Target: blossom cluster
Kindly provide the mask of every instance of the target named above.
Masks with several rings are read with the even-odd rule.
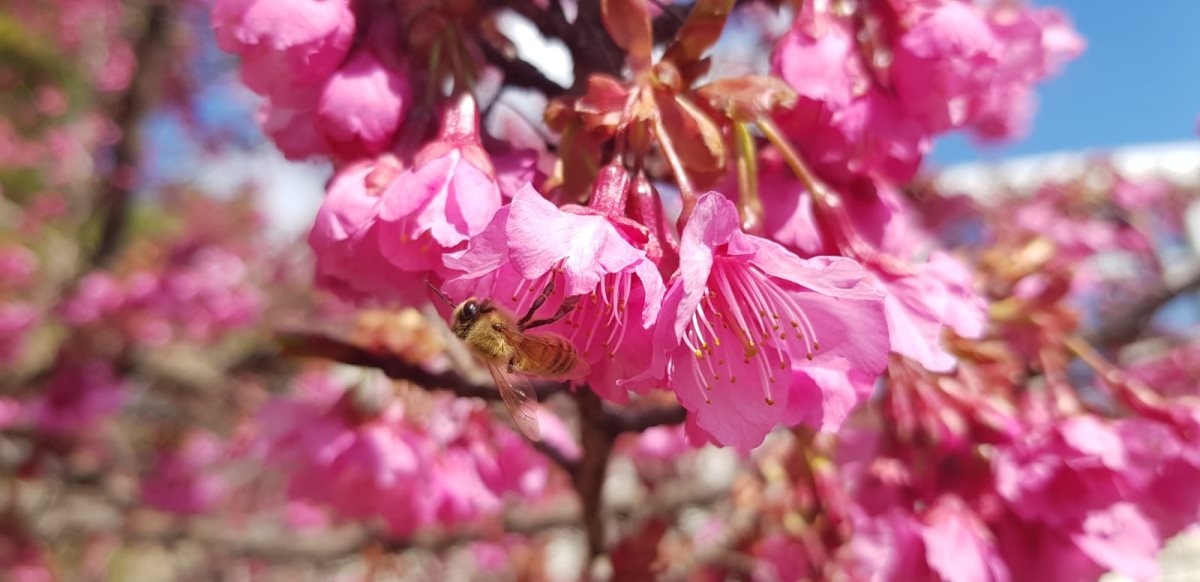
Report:
[[[312,372],[299,378],[291,396],[268,403],[260,413],[258,442],[252,446],[288,476],[288,498],[329,508],[339,520],[383,520],[390,535],[407,536],[424,527],[470,522],[499,515],[505,497],[534,501],[554,488],[548,461],[516,432],[492,422],[485,406],[447,395],[428,395],[415,391],[393,397],[391,384],[377,375],[346,387],[327,373]],[[563,448],[565,454],[578,456],[577,446],[554,414],[540,414],[546,439]]]
[[[289,157],[326,156],[338,168],[308,241],[318,258],[318,284],[359,301],[423,302],[428,279],[458,300],[483,295],[522,313],[553,279],[556,287],[545,308],[550,313],[571,296],[584,298],[567,317],[547,329],[571,340],[593,370],[586,383],[605,399],[622,403],[653,388],[671,388],[688,411],[693,440],[752,448],[775,426],[803,422],[834,430],[883,373],[889,351],[915,359],[934,372],[953,370],[955,361],[942,342],[944,331],[975,338],[983,332],[985,306],[966,267],[913,224],[895,184],[911,179],[933,135],[961,127],[992,137],[1013,134],[1028,108],[1032,85],[1078,53],[1083,45],[1058,11],[1007,5],[980,7],[959,1],[878,3],[847,16],[834,2],[806,2],[772,57],[774,72],[788,85],[770,84],[774,102],[748,114],[728,112],[743,105],[723,85],[673,87],[671,107],[648,85],[593,76],[581,99],[561,98],[556,123],[606,124],[607,135],[629,133],[641,118],[626,105],[644,93],[664,119],[683,119],[653,134],[681,151],[674,179],[706,184],[709,193],[686,192],[678,231],[669,225],[654,181],[635,169],[647,153],[631,148],[593,174],[584,205],[565,203],[574,173],[564,160],[539,183],[517,180],[483,145],[513,136],[484,134],[475,97],[463,89],[482,67],[469,61],[449,70],[426,58],[428,46],[405,32],[435,16],[459,32],[446,49],[472,55],[471,24],[449,7],[418,13],[340,1],[217,2],[212,19],[222,47],[242,57],[242,77],[264,100],[263,128]],[[764,168],[753,184],[717,151],[692,152],[687,133],[717,129],[724,113],[727,126],[759,121],[782,131],[771,147],[734,155]],[[683,69],[696,55],[668,53],[654,70],[635,49],[627,46],[629,66],[661,76],[665,65]],[[699,172],[703,157],[717,155],[718,174]],[[748,206],[761,206],[762,223],[745,222]],[[576,141],[603,139],[604,132],[580,133]],[[797,155],[812,168],[793,175]],[[615,39],[624,34],[614,20],[605,22]],[[424,127],[435,114],[441,128]],[[413,94],[432,97],[414,106]]]

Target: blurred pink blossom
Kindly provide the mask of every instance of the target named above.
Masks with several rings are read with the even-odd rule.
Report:
[[[213,7],[212,20],[218,45],[224,51],[237,54],[243,58],[242,82],[263,96],[278,96],[294,91],[297,87],[320,84],[339,67],[349,51],[355,30],[355,19],[349,0],[218,0]]]

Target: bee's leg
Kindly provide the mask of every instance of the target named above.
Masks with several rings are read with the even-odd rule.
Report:
[[[545,302],[553,292],[555,288],[555,282],[556,274],[552,274],[551,278],[542,292],[534,301],[527,312],[517,323],[518,327],[523,330],[527,328],[526,324],[536,312]]]
[[[551,324],[560,320],[569,314],[573,310],[581,296],[573,296],[564,300],[557,312],[552,317],[533,321],[523,326],[522,330],[529,329],[545,325]]]

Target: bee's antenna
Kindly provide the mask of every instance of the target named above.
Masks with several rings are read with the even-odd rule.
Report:
[[[427,278],[426,282],[429,287],[441,298],[449,304],[452,308],[456,306],[455,302],[453,301],[443,292],[430,281]]]

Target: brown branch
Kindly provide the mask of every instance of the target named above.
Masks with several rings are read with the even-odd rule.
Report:
[[[97,211],[103,214],[99,239],[87,262],[87,266],[100,266],[110,260],[119,247],[126,227],[132,193],[132,183],[141,152],[139,125],[156,100],[164,66],[169,56],[166,46],[168,42],[174,3],[165,1],[151,2],[146,11],[145,22],[141,36],[134,42],[135,68],[130,84],[114,107],[113,122],[119,131],[119,138],[112,147],[111,158],[112,168],[101,187],[97,199]]]
[[[310,333],[288,332],[277,335],[282,347],[282,355],[297,357],[313,357],[331,360],[350,365],[378,369],[390,378],[398,380],[405,380],[427,389],[448,390],[461,397],[476,398],[492,401],[501,400],[493,383],[475,383],[452,371],[432,373],[393,354],[377,352],[333,337]],[[566,389],[567,385],[560,382],[535,382],[534,387],[540,400],[544,400],[551,395]]]
[[[606,420],[608,431],[615,433],[633,433],[642,432],[651,427],[666,425],[675,425],[683,423],[686,418],[686,411],[683,407],[676,405],[674,406],[661,406],[643,409],[621,409],[608,411]]]
[[[589,579],[592,560],[605,551],[605,523],[601,516],[602,504],[602,491],[610,456],[617,434],[610,429],[608,415],[599,396],[589,389],[581,389],[574,394],[579,409],[583,455],[573,480],[576,491],[582,504],[583,520],[588,546],[589,559],[585,562],[583,579]]]
[[[1121,313],[1107,320],[1097,328],[1086,334],[1085,339],[1091,344],[1098,347],[1114,347],[1136,339],[1142,332],[1147,321],[1151,317],[1163,306],[1178,296],[1200,289],[1200,264],[1194,264],[1187,269],[1183,275],[1169,280],[1165,280]]]
[[[578,472],[580,463],[576,460],[568,458],[561,450],[544,440],[531,443],[533,448],[545,456],[552,462],[574,479]]]
[[[541,92],[549,98],[553,98],[563,94],[567,89],[546,77],[537,67],[519,58],[506,55],[503,51],[486,42],[481,45],[485,58],[503,72],[506,84],[532,89]]]
[[[656,44],[670,43],[684,24],[692,8],[690,5],[674,4],[665,5],[660,2],[655,2],[661,10],[660,14],[654,18],[652,25],[653,37]]]

